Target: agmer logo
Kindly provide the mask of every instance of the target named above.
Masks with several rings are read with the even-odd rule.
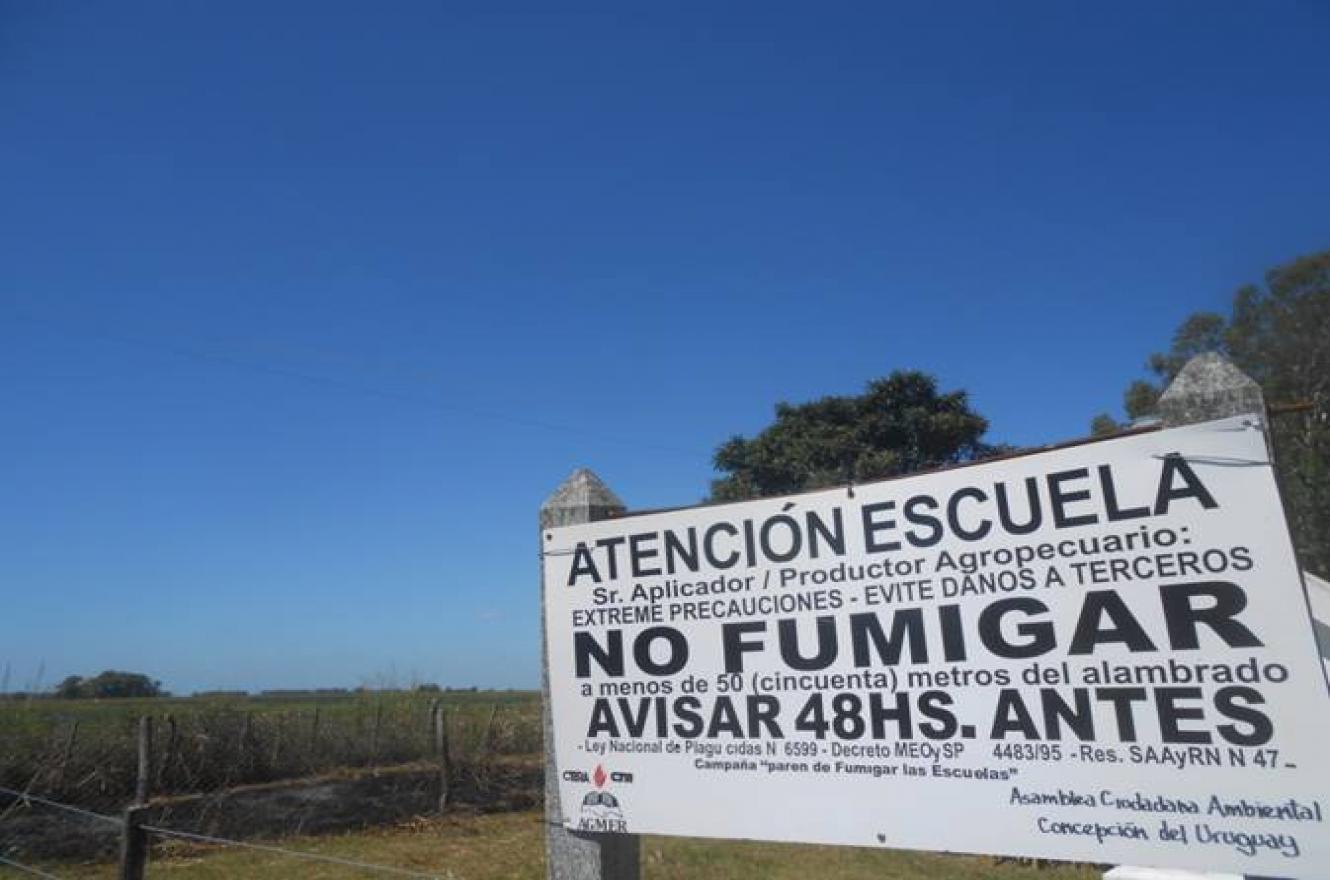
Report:
[[[599,790],[612,778],[626,777],[623,781],[631,782],[631,774],[609,773],[599,763],[589,778],[597,788],[584,794],[581,806],[581,816],[578,823],[578,829],[584,831],[627,833],[627,824],[623,817],[623,809],[620,800],[608,791]]]
[[[581,817],[578,823],[578,829],[584,831],[627,833],[627,825],[623,817],[622,804],[613,794],[603,791],[590,791],[584,796],[581,806]]]

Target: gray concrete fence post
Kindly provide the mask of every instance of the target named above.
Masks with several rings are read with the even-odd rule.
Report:
[[[1260,386],[1225,357],[1210,351],[1190,358],[1158,400],[1158,411],[1164,428],[1177,427],[1239,415],[1256,414],[1262,419],[1261,425],[1269,449],[1270,437],[1266,421],[1266,405]],[[1107,880],[1239,880],[1239,875],[1157,870],[1120,865],[1104,874]]]
[[[566,830],[558,785],[559,771],[554,750],[550,696],[545,590],[552,586],[545,582],[542,565],[541,590],[542,670],[547,876],[553,880],[637,880],[640,876],[640,839],[638,835],[580,833]],[[590,470],[583,468],[577,470],[555,490],[539,509],[540,547],[545,547],[544,533],[547,528],[593,522],[621,515],[627,510],[621,500]]]
[[[1165,427],[1175,427],[1255,412],[1265,418],[1266,407],[1264,397],[1258,384],[1220,354],[1211,352],[1195,356],[1187,362],[1160,397],[1158,404],[1159,414]]]

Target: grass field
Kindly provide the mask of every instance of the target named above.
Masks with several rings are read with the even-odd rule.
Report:
[[[316,712],[333,723],[351,718],[367,720],[381,707],[392,714],[408,710],[424,711],[434,699],[440,699],[447,708],[465,713],[481,712],[495,706],[520,710],[539,707],[538,691],[462,691],[426,692],[389,690],[385,691],[357,691],[316,696],[308,693],[268,696],[205,696],[126,699],[0,699],[0,737],[22,737],[55,735],[77,722],[85,732],[131,732],[142,714],[157,717],[226,714],[259,718],[288,715],[311,716]]]
[[[1101,871],[1086,867],[1062,866],[1042,868],[1018,864],[998,864],[990,858],[854,848],[650,837],[643,840],[643,877],[647,880],[766,880],[807,880],[813,878],[840,880],[1098,880]],[[310,838],[290,838],[277,842],[282,847],[404,868],[456,880],[537,880],[544,877],[543,824],[539,811],[482,815],[456,815],[362,833]],[[153,854],[148,877],[214,880],[249,878],[256,880],[303,880],[372,877],[372,872],[296,860],[278,855],[215,847],[173,847]],[[114,865],[47,865],[55,875],[80,880],[111,880],[115,875]]]
[[[538,702],[539,692],[516,690],[452,690],[437,692],[406,690],[365,690],[317,694],[313,692],[288,692],[269,695],[215,695],[117,699],[0,699],[0,729],[9,724],[45,723],[55,720],[81,719],[101,722],[117,719],[135,718],[143,713],[160,714],[218,709],[264,713],[291,711],[309,711],[320,707],[337,711],[350,711],[379,703],[426,703],[438,697],[451,706],[488,706],[492,704],[522,704]]]
[[[0,702],[0,784],[80,805],[113,808],[127,802],[134,788],[138,718],[153,718],[152,787],[156,793],[210,792],[237,785],[297,778],[341,768],[402,764],[431,756],[434,747],[429,710],[436,699],[447,709],[451,754],[462,762],[475,754],[536,754],[540,748],[539,694],[532,692],[495,691],[426,693],[399,691],[368,691],[325,696],[205,697],[110,700],[13,700]]]
[[[153,748],[163,789],[200,788],[257,775],[298,776],[323,766],[355,766],[415,757],[431,748],[426,721],[431,700],[439,697],[448,709],[454,749],[464,754],[485,748],[496,754],[535,754],[540,749],[539,696],[529,692],[454,692],[438,694],[370,692],[319,698],[208,698],[0,703],[0,782],[78,803],[122,802],[132,782],[136,720],[143,714],[176,721],[174,746],[158,731]],[[988,880],[1090,880],[1101,875],[1091,868],[997,864],[994,859],[866,849],[669,838],[644,838],[642,875],[649,880],[785,878]],[[414,870],[456,880],[544,878],[543,819],[538,811],[480,814],[461,808],[446,816],[360,832],[278,840],[276,846]],[[259,880],[372,877],[374,873],[241,849],[168,843],[153,851],[148,877],[243,878]],[[109,880],[117,874],[112,863],[76,864],[64,861],[44,865],[55,876],[77,880]],[[19,876],[0,865],[0,877]]]

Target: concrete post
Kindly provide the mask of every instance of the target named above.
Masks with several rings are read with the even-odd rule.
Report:
[[[1249,413],[1258,413],[1264,418],[1266,409],[1263,394],[1258,384],[1220,354],[1211,352],[1195,356],[1187,362],[1158,400],[1159,413],[1165,427],[1174,427]]]
[[[1265,419],[1266,407],[1262,392],[1258,384],[1220,354],[1211,352],[1198,355],[1189,360],[1163,393],[1157,403],[1163,427],[1175,427],[1239,415],[1254,413]],[[1120,866],[1104,873],[1105,880],[1243,880],[1240,875],[1207,873]],[[1268,430],[1265,441],[1269,444]]]
[[[589,834],[569,831],[563,826],[564,816],[558,788],[559,770],[555,759],[550,701],[547,631],[545,616],[545,590],[551,586],[545,583],[542,566],[541,590],[543,723],[545,762],[545,800],[547,875],[552,880],[637,880],[640,876],[640,838],[636,835],[608,834]],[[591,471],[584,468],[577,470],[555,490],[539,510],[540,546],[545,547],[545,529],[597,521],[624,514],[626,508],[617,496]]]

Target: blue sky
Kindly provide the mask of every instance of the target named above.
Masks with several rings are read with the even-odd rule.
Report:
[[[0,543],[0,660],[11,689],[111,667],[149,672],[175,690],[415,683],[527,687],[538,683],[536,508],[575,465],[590,465],[635,508],[694,503],[707,490],[711,450],[728,435],[760,431],[776,402],[850,392],[897,367],[928,369],[992,420],[991,440],[1030,445],[1080,436],[1190,311],[1225,308],[1234,289],[1290,257],[1329,246],[1330,7],[1316,3],[713,4],[197,3],[0,3]]]

